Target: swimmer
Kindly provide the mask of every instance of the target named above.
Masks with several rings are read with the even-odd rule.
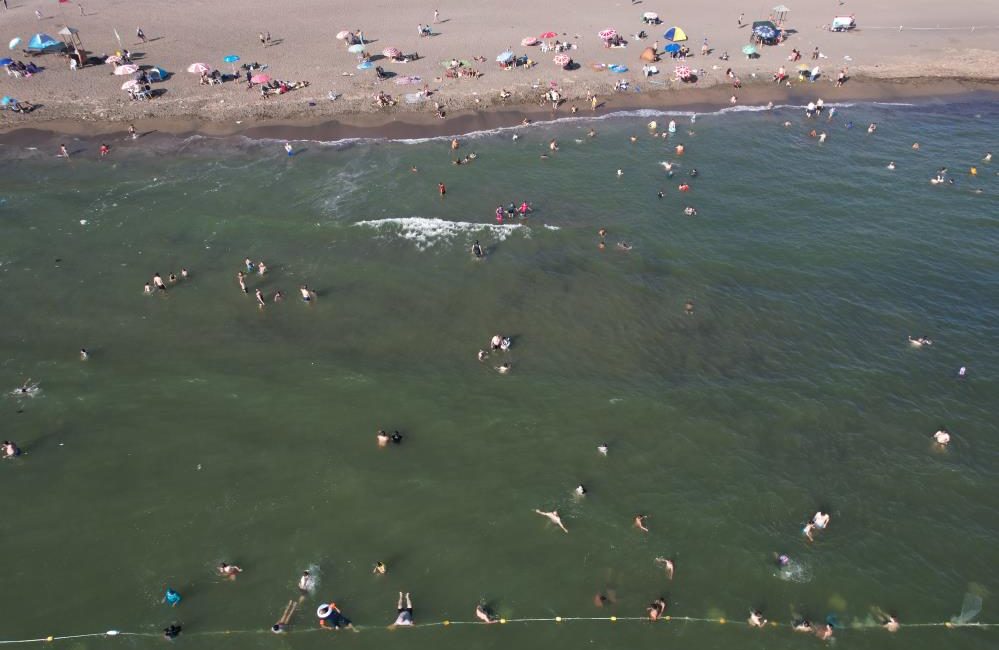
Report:
[[[24,381],[21,386],[14,390],[13,393],[16,396],[20,396],[33,397],[40,391],[38,383],[31,384],[31,378],[29,378]]]
[[[645,524],[648,516],[644,514],[639,514],[634,517],[633,521],[633,525],[640,530],[644,532],[648,533],[649,531]]]
[[[889,632],[894,633],[899,630],[900,624],[896,618],[888,614],[886,620],[882,623],[882,627]]]
[[[69,159],[70,155],[65,145],[64,144],[60,144],[59,148],[60,152],[57,157],[63,157]]]
[[[685,313],[689,316],[694,314],[694,303],[692,299],[688,299],[684,305],[684,309]]]
[[[243,293],[245,294],[249,293],[245,283],[245,274],[240,270],[237,274],[237,280],[240,287]]]
[[[966,366],[961,366],[958,371],[957,376],[960,379],[965,379],[967,374],[967,370]]]
[[[777,565],[782,568],[790,565],[791,561],[790,557],[785,554],[779,554],[775,553],[774,555]]]
[[[315,587],[316,582],[314,576],[311,575],[310,571],[306,570],[303,573],[298,582],[298,589],[304,596],[312,593]]]
[[[189,277],[189,272],[186,268],[182,268],[181,271],[181,278],[185,279]]]
[[[375,563],[373,567],[372,573],[378,575],[385,575],[387,571],[387,566],[382,562],[380,561]]]
[[[607,444],[603,443],[597,446],[597,450],[601,455],[606,456],[608,455],[609,448]]]
[[[533,510],[538,514],[543,516],[549,519],[553,523],[563,530],[564,534],[569,532],[562,522],[558,513],[556,509],[550,512],[542,511],[538,509]]]
[[[480,604],[476,606],[475,613],[476,617],[484,623],[489,624],[496,623],[499,621],[491,615],[484,605]]]
[[[682,192],[687,192],[691,189],[690,188],[689,184],[685,183],[681,183],[678,187],[678,190]]]
[[[477,358],[479,362],[483,362],[488,356],[488,353],[484,350],[480,349],[477,354]]]
[[[265,306],[265,301],[264,296],[262,290],[258,288],[255,292],[255,296],[259,307],[262,308]]]
[[[811,623],[806,619],[802,619],[797,621],[792,624],[792,630],[796,632],[800,632],[809,633],[813,630]]]
[[[182,626],[178,624],[170,624],[169,626],[163,629],[163,637],[168,640],[173,640],[180,634],[182,630]]]
[[[459,142],[457,138],[453,138],[450,144],[451,151],[456,150],[460,147],[460,146]]]
[[[397,429],[391,435],[389,439],[394,444],[399,445],[403,440],[403,435]]]
[[[827,137],[827,133],[823,132],[819,134],[818,139],[819,143],[824,143]]]
[[[585,496],[587,493],[586,487],[581,484],[578,484],[574,490],[574,493],[578,496]]]
[[[623,171],[620,169],[618,169],[616,173],[617,176],[619,177],[623,176]]]
[[[598,231],[598,235],[602,238],[604,238],[607,236],[608,232],[606,228],[600,228]]]
[[[663,191],[661,190],[659,191],[658,191],[657,195],[659,199],[663,199],[664,197],[665,196]]]
[[[149,283],[145,283],[143,292],[146,294],[150,294],[153,292],[153,288]]]
[[[599,250],[603,250],[606,248],[606,244],[602,239],[599,243],[598,241],[598,248]]]
[[[21,451],[14,441],[3,441],[0,445],[0,453],[3,459],[12,459],[21,455]]]
[[[500,350],[503,342],[504,337],[498,334],[492,337],[490,341],[490,347],[492,351]]]
[[[168,277],[168,282],[172,284],[177,283],[178,279],[176,275],[172,273],[170,273]]]
[[[693,178],[698,176],[698,170],[695,169],[697,168],[692,168],[690,172],[689,173],[690,177],[692,177]]]
[[[651,603],[646,609],[648,617],[650,621],[655,621],[659,620],[666,610],[667,604],[664,598],[660,597]]]
[[[507,362],[495,368],[498,373],[502,374],[506,374],[510,371],[512,367],[511,363]]]
[[[554,152],[559,150],[558,149],[557,139],[552,139],[549,143],[549,149]]]
[[[157,271],[152,278],[153,284],[155,288],[161,291],[166,291],[166,286],[162,278]]]
[[[321,628],[337,630],[344,629],[353,629],[352,622],[344,616],[334,602],[321,604],[316,613],[319,618],[319,624]]]
[[[285,632],[291,618],[298,606],[298,602],[290,600],[286,606],[281,616],[275,624],[271,626],[271,631],[276,634],[280,634]]]
[[[288,156],[292,156],[294,152],[293,146],[289,142],[285,142],[284,144],[284,148]]]
[[[759,610],[752,610],[749,617],[748,621],[748,625],[751,627],[762,628],[766,625],[767,621]]]
[[[314,292],[309,289],[307,285],[302,285],[299,290],[302,301],[308,303],[312,301],[314,296]]]
[[[89,359],[89,355],[88,351],[84,348],[80,348],[80,359],[81,361],[85,361]]]
[[[825,529],[828,525],[831,518],[828,514],[817,511],[813,517],[812,522],[817,528],[821,530]]]
[[[413,173],[418,173],[418,168],[415,166],[411,166],[410,170],[412,174]]]
[[[876,123],[871,123],[866,131],[870,134],[872,134],[876,131],[877,127]]]
[[[512,345],[512,340],[508,337],[504,337],[500,344],[500,350],[505,352],[509,350]]]
[[[678,144],[675,149],[676,154],[679,155],[683,155],[685,149],[683,144]]]
[[[587,133],[587,137],[593,138],[594,136],[595,138],[596,133],[594,129],[590,128]]]
[[[273,302],[277,303],[283,301],[284,296],[282,292],[280,290],[276,291],[273,298]]]
[[[684,214],[687,216],[697,216],[697,210],[691,206],[687,206],[684,210]]]
[[[983,159],[984,162],[991,162],[992,158],[992,152],[987,152]]]
[[[783,124],[784,128],[789,127],[793,124],[789,121],[785,121]]]
[[[816,631],[816,636],[823,641],[831,639],[833,635],[833,626],[827,622],[823,627]]]
[[[897,168],[894,161],[890,161],[888,165],[887,164],[887,169],[893,171]]]
[[[635,136],[630,136],[629,140],[630,140],[631,143],[636,143],[637,141],[637,137]]]
[[[383,430],[379,430],[376,435],[376,439],[378,447],[384,447],[388,445],[389,439],[389,435]]]
[[[514,141],[518,140],[520,136],[517,134],[513,134],[512,136],[512,140]]]
[[[480,258],[484,257],[484,253],[482,248],[478,240],[473,243],[472,250],[471,248],[473,254],[476,258]]]
[[[813,531],[816,526],[811,522],[807,522],[802,531],[805,536],[809,542],[814,542]]]
[[[399,592],[399,597],[397,605],[397,617],[394,623],[389,627],[402,626],[414,626],[412,601],[408,592],[404,596],[403,592]],[[405,608],[403,605],[405,600]]]
[[[266,273],[267,269],[266,265],[263,261],[259,261],[257,264],[257,270],[258,274],[262,276]]]
[[[911,346],[915,347],[932,346],[933,344],[932,340],[927,337],[922,336],[915,338],[909,336],[908,340]]]
[[[169,587],[165,590],[164,601],[172,607],[173,607],[180,603],[182,599],[181,595],[176,591]]]
[[[920,145],[918,142],[914,142],[911,147],[914,150],[918,150],[920,149]]]
[[[933,436],[934,441],[938,446],[942,448],[947,446],[951,439],[951,435],[945,429],[941,429],[934,433]]]
[[[618,250],[629,251],[633,249],[633,247],[630,243],[626,242],[619,242],[615,245]]]
[[[224,562],[217,567],[219,575],[230,580],[235,580],[238,574],[242,572],[241,568],[235,565],[231,565]]]
[[[668,579],[672,580],[674,576],[675,568],[673,561],[669,559],[661,557],[657,557],[655,560],[656,563],[663,566]]]

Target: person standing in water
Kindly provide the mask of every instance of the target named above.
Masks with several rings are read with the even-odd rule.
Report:
[[[305,570],[300,578],[298,582],[298,588],[303,596],[310,595],[314,589],[315,585],[315,579],[311,574],[309,570]]]
[[[309,289],[307,285],[302,285],[300,288],[300,293],[302,301],[308,303],[312,301],[314,293]]]
[[[240,287],[243,293],[245,294],[249,293],[245,283],[245,274],[241,271],[237,271],[237,280]]]
[[[671,580],[673,579],[675,569],[673,561],[667,558],[658,557],[655,562],[663,566],[666,573],[668,579]]]
[[[57,157],[69,158],[71,156],[70,155],[65,145],[66,144],[60,144],[59,149],[60,151]]]
[[[284,143],[284,148],[288,156],[290,157],[294,155],[294,149],[290,142],[285,141],[287,142]]]
[[[472,253],[476,258],[480,258],[484,257],[483,249],[477,239],[472,246]]]
[[[438,185],[438,190],[439,194],[442,199],[445,198],[447,190],[445,185],[443,182],[439,182]]]
[[[166,292],[166,286],[160,274],[157,271],[152,278],[154,287],[158,290]]]
[[[265,301],[264,296],[262,290],[258,288],[255,292],[255,296],[258,303],[259,308],[263,308],[265,305]]]

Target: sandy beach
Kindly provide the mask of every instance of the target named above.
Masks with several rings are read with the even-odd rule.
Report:
[[[61,3],[13,1],[3,13],[3,39],[22,38],[10,57],[42,66],[43,71],[28,78],[0,75],[1,94],[39,106],[27,116],[4,110],[0,129],[32,128],[83,133],[116,132],[132,121],[174,132],[197,131],[224,133],[260,126],[337,124],[388,129],[396,122],[437,131],[455,131],[455,125],[431,126],[459,118],[471,124],[504,124],[526,113],[545,113],[538,101],[542,92],[555,85],[567,100],[560,111],[583,105],[588,92],[598,95],[601,109],[654,106],[743,103],[822,97],[827,101],[910,97],[988,89],[999,77],[999,6],[962,1],[942,6],[928,1],[879,3],[875,8],[848,1],[818,6],[791,6],[784,23],[789,38],[749,59],[740,51],[749,42],[751,21],[770,18],[773,9],[727,0],[675,8],[649,1],[605,3],[592,0],[554,2],[515,9],[476,3],[429,5],[378,0],[363,4],[303,0],[279,5],[255,0],[240,5],[238,14],[223,3],[165,4],[148,1]],[[54,53],[30,58],[20,52],[35,32],[55,35],[66,25],[76,29],[87,53],[102,58],[126,47],[137,65],[169,71],[168,80],[152,84],[157,96],[149,101],[131,101],[112,65],[91,65],[72,71],[66,58]],[[272,79],[309,82],[309,86],[265,99],[241,80],[206,87],[186,68],[200,61],[228,74],[245,72],[235,66],[256,61]],[[645,47],[668,45],[663,32],[674,25],[685,29],[692,54],[686,62],[699,77],[696,83],[678,83],[673,76],[675,61],[667,56],[656,64],[659,73],[645,79],[639,57]],[[569,45],[575,69],[563,70],[553,62],[554,54],[520,42],[552,30]],[[379,81],[373,69],[359,70],[357,58],[336,35],[340,30],[361,31],[373,64],[383,67],[390,77]],[[790,87],[772,84],[771,75],[783,64],[792,74],[800,63],[819,67],[822,74],[813,84],[794,79]],[[504,71],[495,60],[507,48],[537,63]],[[464,62],[481,76],[445,78],[444,71],[451,58]],[[857,29],[835,34],[827,29],[835,15],[856,15]],[[610,27],[626,39],[627,47],[605,48],[597,33]],[[390,47],[420,58],[407,64],[387,59],[380,53]],[[392,96],[396,106],[376,108],[374,98],[380,91]],[[660,25],[643,24],[642,13],[652,11],[663,17]],[[602,65],[627,65],[627,73],[613,74]],[[743,85],[735,90],[725,72],[730,68]],[[840,88],[833,81],[842,69],[850,80]],[[802,53],[801,62],[788,62],[792,48]],[[435,102],[445,110],[446,121],[435,117]],[[430,25],[433,36],[419,36],[420,25]],[[614,92],[617,81],[628,81],[628,91]],[[230,54],[241,58],[235,65],[222,62]],[[408,84],[396,83],[403,77],[420,79]],[[136,37],[141,26],[147,42]],[[706,38],[709,54],[700,54]],[[269,33],[268,45],[257,37]],[[417,96],[426,87],[430,97]]]

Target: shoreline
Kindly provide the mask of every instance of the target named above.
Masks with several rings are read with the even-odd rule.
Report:
[[[36,122],[28,118],[18,123],[0,125],[0,145],[15,146],[33,144],[67,136],[82,140],[124,135],[130,122],[142,133],[173,136],[244,137],[267,139],[330,141],[360,138],[381,139],[410,139],[465,135],[474,132],[517,126],[527,119],[538,124],[573,117],[580,118],[599,117],[618,112],[643,110],[712,112],[736,106],[763,106],[770,102],[777,104],[805,104],[821,97],[829,104],[860,101],[925,103],[966,98],[999,101],[999,79],[912,77],[895,79],[875,78],[852,79],[845,87],[836,88],[828,84],[794,84],[790,88],[756,81],[736,90],[727,85],[657,89],[640,93],[624,92],[601,96],[601,104],[595,112],[583,107],[582,98],[568,98],[556,112],[525,100],[493,103],[482,106],[452,108],[444,121],[424,111],[402,109],[390,111],[359,110],[337,113],[301,110],[291,114],[240,120],[217,120],[194,116],[151,116],[144,119],[92,121],[61,117]],[[579,114],[571,115],[569,106],[579,105]],[[729,100],[733,93],[739,97],[734,106]]]

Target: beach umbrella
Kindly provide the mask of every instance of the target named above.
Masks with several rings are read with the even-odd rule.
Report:
[[[496,61],[502,63],[506,63],[512,60],[515,56],[512,51],[505,51],[500,54],[496,57]]]
[[[628,71],[628,69],[626,66],[618,64],[613,64],[607,67],[612,73],[622,74]]]
[[[531,37],[525,37],[521,42],[521,46],[533,46],[538,44],[538,39]]]
[[[564,68],[571,63],[571,57],[566,54],[558,54],[553,59],[554,63],[559,66]]]
[[[392,47],[386,48],[382,51],[383,56],[394,59],[401,56],[402,52],[397,48]]]
[[[64,43],[47,34],[41,33],[37,33],[29,39],[28,49],[41,51],[64,46]]]
[[[558,34],[554,32],[550,31],[546,31],[537,37],[542,40],[557,38]]]
[[[685,65],[680,65],[675,67],[675,74],[677,78],[684,79],[690,76],[691,72],[690,68]]]
[[[17,100],[13,98],[8,96],[4,96],[0,101],[0,105],[6,106],[10,104],[13,104],[17,102]]]
[[[669,43],[665,48],[666,53],[675,53],[680,51],[681,46],[675,43]]]
[[[617,34],[616,30],[612,29],[606,29],[598,32],[598,37],[604,40],[608,40],[614,38]]]
[[[800,71],[806,70],[810,70],[810,66],[808,64],[802,63],[797,65],[797,69]]]
[[[363,44],[358,43],[350,46],[347,49],[348,52],[353,53],[360,53],[364,51],[365,47]]]
[[[336,35],[336,39],[339,40],[345,40],[351,36],[352,32],[351,32],[347,30],[339,31]]]
[[[14,37],[9,43],[9,48],[10,50],[14,50],[22,41],[23,40],[19,37]]]
[[[123,60],[122,56],[118,55],[111,55],[106,58],[104,62],[106,64],[112,64],[116,65],[121,64]]]
[[[10,64],[14,61],[10,58],[2,58],[4,59],[0,59],[0,66],[5,66]]]
[[[251,83],[256,84],[263,84],[268,82],[272,79],[268,75],[264,74],[256,74],[251,77]]]
[[[239,61],[240,57],[237,55],[228,55],[223,58],[223,62],[232,64],[233,74],[234,76],[238,76],[237,73],[235,62]]]
[[[644,13],[643,14],[643,18],[650,21],[654,21],[659,19],[659,17],[657,13],[653,12],[646,12]]]
[[[665,32],[664,37],[669,40],[674,42],[685,41],[687,40],[687,36],[683,30],[679,27],[675,26],[670,28]]]
[[[656,54],[655,50],[651,47],[646,47],[643,51],[640,56],[640,60],[648,62],[654,62],[656,58]]]
[[[753,34],[765,41],[768,41],[776,39],[778,34],[776,29],[768,25],[759,25],[753,28]]]
[[[204,73],[211,72],[212,68],[204,63],[192,63],[187,69],[188,73],[200,74]]]
[[[133,79],[125,82],[121,85],[122,90],[127,90],[131,88],[137,87],[140,85],[138,80]]]
[[[746,57],[750,57],[757,53],[756,47],[750,44],[743,47],[742,52],[748,56]]]
[[[362,70],[366,70],[370,69],[375,66],[374,65],[371,61],[365,61],[357,65],[357,69]]]
[[[136,73],[139,69],[138,65],[130,64],[117,66],[114,70],[114,74],[120,76],[132,74]]]

